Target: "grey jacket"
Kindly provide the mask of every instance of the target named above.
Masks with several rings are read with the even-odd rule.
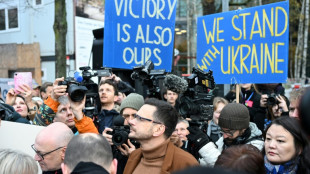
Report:
[[[202,158],[199,159],[200,165],[204,165],[206,166],[213,167],[218,157],[221,153],[224,147],[224,140],[223,135],[215,144],[212,142],[210,142],[204,146],[199,150],[199,153]],[[247,139],[250,139],[254,137],[260,136],[263,134],[262,133],[258,128],[255,123],[250,122],[249,128],[250,126],[251,133],[250,137]],[[262,139],[254,139],[250,141],[245,144],[250,144],[256,147],[260,150],[264,149],[263,148],[264,142]]]

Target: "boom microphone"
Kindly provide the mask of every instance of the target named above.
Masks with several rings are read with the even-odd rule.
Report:
[[[167,76],[166,74],[165,80],[164,78],[163,84],[167,89],[179,94],[180,94],[186,91],[188,86],[188,84],[186,80],[173,74],[168,74]]]

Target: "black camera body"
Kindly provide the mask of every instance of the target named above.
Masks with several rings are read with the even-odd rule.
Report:
[[[186,118],[190,118],[193,120],[204,122],[212,119],[213,115],[213,111],[212,100],[213,96],[212,93],[209,93],[209,89],[214,89],[215,85],[214,78],[212,74],[213,72],[209,70],[209,72],[205,72],[200,70],[196,68],[193,68],[191,76],[187,77],[188,83],[188,88],[184,93],[180,100],[181,102],[179,109],[180,114],[184,117]]]
[[[64,81],[59,82],[58,85],[63,85],[67,86],[67,90],[66,91],[68,94],[71,100],[75,102],[78,102],[83,100],[87,90],[88,89],[84,86],[80,86],[80,82],[79,84],[75,79],[71,77],[67,77]]]
[[[123,126],[114,126],[113,128],[113,132],[109,131],[108,134],[112,135],[112,141],[114,145],[119,146],[123,144],[127,144],[128,136],[130,132],[130,127],[127,125]]]
[[[98,115],[99,113],[99,109],[102,108],[98,106],[100,106],[100,102],[98,90],[98,85],[91,80],[92,77],[95,77],[99,74],[96,72],[90,72],[90,67],[88,66],[84,66],[86,67],[81,67],[78,69],[82,70],[82,74],[83,80],[81,83],[81,85],[85,86],[87,89],[86,94],[85,92],[86,98],[85,107],[84,112],[88,117],[93,118],[93,117]],[[95,124],[97,124],[96,121]]]
[[[278,94],[274,93],[270,93],[272,94],[268,94],[267,103],[267,105],[271,106],[275,106],[273,105],[279,104],[279,102],[277,98]]]
[[[143,84],[147,86],[147,96],[151,98],[152,97],[159,98],[157,99],[162,99],[161,94],[161,89],[163,85],[163,81],[165,77],[166,73],[167,72],[163,69],[159,70],[154,70],[154,65],[152,61],[150,60],[149,60],[144,64],[146,65],[139,65],[133,68],[133,73],[131,74],[131,78],[134,80],[138,79],[142,81]]]

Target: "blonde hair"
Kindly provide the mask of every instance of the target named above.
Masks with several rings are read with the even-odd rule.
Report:
[[[9,149],[0,149],[0,173],[3,174],[34,174],[38,173],[38,167],[34,159],[30,156],[29,155],[22,152]]]
[[[219,97],[215,97],[213,101],[213,106],[214,112],[216,110],[219,103],[223,103],[225,106],[229,103],[225,98]]]

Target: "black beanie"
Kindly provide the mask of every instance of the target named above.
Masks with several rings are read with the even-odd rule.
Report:
[[[219,121],[218,125],[222,128],[226,128],[232,130],[238,130],[245,129],[249,127],[250,117],[247,107],[242,104],[236,103],[230,103],[226,105],[222,110],[219,117]]]

